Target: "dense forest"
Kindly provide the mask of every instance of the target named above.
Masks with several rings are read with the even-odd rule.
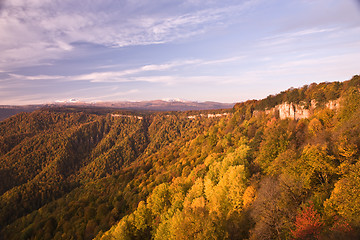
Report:
[[[360,76],[354,76],[350,81],[315,84],[290,89],[262,100],[252,100],[237,104],[231,109],[218,110],[171,112],[139,112],[57,107],[40,109],[30,113],[21,113],[0,122],[0,239],[248,239],[360,239]],[[280,118],[278,113],[265,111],[286,102],[303,106],[312,113],[309,117],[300,119]],[[327,102],[339,101],[339,107],[329,109]]]

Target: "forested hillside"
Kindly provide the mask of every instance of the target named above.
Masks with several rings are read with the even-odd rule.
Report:
[[[350,81],[314,84],[297,89],[291,89],[259,101],[253,100],[237,104],[231,109],[211,111],[167,112],[134,112],[69,108],[46,108],[30,113],[22,113],[0,122],[0,239],[7,239],[354,239],[359,239],[360,235],[360,102],[360,76],[354,76]],[[293,103],[310,109],[312,115],[303,119],[281,119],[276,111],[267,111],[284,102]],[[326,103],[335,100],[340,102],[339,107],[330,109]]]

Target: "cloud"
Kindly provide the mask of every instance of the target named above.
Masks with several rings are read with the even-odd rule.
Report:
[[[280,83],[283,82],[278,90],[280,91],[287,87],[299,87],[304,84],[308,84],[312,82],[337,81],[346,80],[350,77],[358,72],[357,60],[359,57],[359,53],[346,53],[344,54],[339,54],[320,57],[316,55],[303,57],[303,56],[279,60],[274,60],[264,65],[259,69],[248,70],[238,75],[239,83],[245,79],[253,84],[256,83],[259,88],[263,88],[263,86],[271,85],[275,87]],[[287,80],[289,84],[284,84]]]
[[[7,74],[13,79],[26,80],[51,80],[62,79],[66,78],[65,76],[55,75],[45,75],[27,76],[18,74],[14,74],[10,73],[11,74]]]
[[[297,39],[302,39],[307,36],[315,36],[313,35],[319,36],[319,34],[321,34],[333,32],[337,30],[336,28],[309,28],[307,29],[303,29],[299,31],[288,32],[263,38],[261,41],[261,46],[269,46],[282,45],[290,43],[299,40]]]
[[[324,55],[321,56],[317,53],[300,54],[296,56],[290,56],[283,58],[276,55],[269,59],[259,56],[258,62],[254,68],[249,68],[227,74],[207,74],[199,70],[201,66],[212,65],[222,67],[219,65],[235,62],[240,67],[248,62],[249,57],[245,56],[236,56],[224,58],[206,60],[202,59],[191,59],[179,60],[157,64],[145,65],[134,68],[125,69],[120,71],[114,71],[92,72],[86,74],[65,76],[57,75],[34,75],[34,76],[15,74],[6,74],[10,77],[6,81],[16,80],[29,81],[40,81],[77,82],[82,81],[94,83],[107,83],[111,84],[120,83],[155,83],[164,85],[187,85],[211,83],[216,85],[235,84],[261,84],[268,79],[309,79],[309,75],[314,75],[310,78],[314,80],[321,68],[322,74],[327,76],[324,80],[329,80],[330,73],[339,78],[343,75],[347,76],[357,72],[356,60],[360,55],[356,52],[348,53]],[[195,71],[188,71],[189,67],[197,70]],[[358,45],[354,46],[357,50]]]
[[[124,75],[139,73],[147,71],[156,71],[167,70],[182,66],[191,65],[207,65],[214,64],[214,65],[232,62],[234,62],[245,59],[247,57],[244,55],[242,56],[237,56],[225,58],[210,60],[197,59],[179,60],[161,64],[152,64],[143,66],[139,68],[128,70],[123,71]],[[97,67],[97,69],[102,69],[117,68],[122,66],[122,64],[115,64],[111,65],[105,65]]]
[[[206,1],[201,5],[189,1],[185,5],[180,1],[175,1],[171,4],[166,5],[161,1],[124,1],[106,0],[98,2],[89,0],[84,0],[76,3],[70,0],[57,1],[43,0],[19,0],[15,1],[5,1],[0,17],[0,49],[2,56],[0,63],[0,68],[7,69],[12,69],[17,67],[30,66],[47,63],[49,59],[60,59],[75,49],[75,43],[84,42],[111,47],[120,47],[136,45],[143,45],[164,43],[186,38],[206,32],[218,24],[224,24],[231,21],[232,14],[239,14],[249,6],[252,1],[246,1],[240,4],[235,1],[230,1],[225,4],[216,4],[212,1]]]
[[[123,88],[119,86],[114,86],[110,84],[94,84],[87,88],[86,85],[80,85],[80,87],[74,88],[69,88],[65,91],[58,91],[55,86],[45,91],[46,86],[36,86],[36,92],[30,90],[35,87],[33,83],[29,83],[23,82],[13,82],[4,86],[0,85],[0,105],[13,105],[38,104],[51,103],[57,101],[62,101],[72,99],[76,99],[80,101],[118,100],[125,97],[140,93],[140,90],[136,88]],[[60,82],[58,87],[62,87]],[[29,89],[27,91],[21,89]]]
[[[98,95],[93,93],[93,96],[89,97],[84,96],[82,92],[89,91],[94,92],[95,90],[98,94],[99,92],[99,88],[94,88],[82,89],[78,91],[69,93],[67,94],[67,98],[64,98],[60,100],[54,100],[60,102],[64,102],[68,100],[68,99],[72,99],[74,98],[82,102],[89,102],[112,101],[119,100],[119,97],[123,97],[134,94],[139,93],[140,93],[140,89],[132,89],[124,91],[120,91],[112,89],[110,89],[106,87],[102,89],[101,94]]]
[[[201,62],[202,65],[217,64],[221,64],[225,63],[234,62],[245,59],[247,57],[243,56],[234,56],[236,57],[223,58],[225,59],[210,60]]]
[[[220,64],[232,62],[241,60],[245,58],[245,56],[237,56],[233,57],[211,60],[192,59],[186,60],[179,60],[161,64],[154,64],[146,65],[136,68],[127,69],[119,71],[112,71],[94,72],[86,74],[65,76],[66,75],[32,75],[34,76],[9,73],[8,75],[10,80],[23,80],[27,81],[46,80],[75,81],[102,82],[149,82],[159,82],[171,84],[179,80],[181,78],[160,74],[164,72],[174,71],[180,69],[185,66],[215,65]],[[157,74],[154,76],[147,76],[149,72]]]
[[[67,77],[67,79],[72,80],[86,80],[92,82],[130,82],[137,81],[158,82],[162,82],[166,79],[160,77],[159,79],[152,78],[148,78],[134,77],[134,75],[142,74],[148,72],[153,72],[169,70],[178,67],[186,65],[195,64],[201,62],[198,60],[186,60],[182,61],[176,61],[168,63],[162,64],[156,64],[146,65],[138,68],[128,69],[120,71],[95,72],[88,74],[79,75],[75,76]],[[147,78],[149,80],[143,80]]]

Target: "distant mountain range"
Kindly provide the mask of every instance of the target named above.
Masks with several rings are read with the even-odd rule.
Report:
[[[28,105],[20,106],[4,105],[0,105],[0,121],[17,114],[21,112],[31,112],[42,107],[42,105]]]
[[[10,105],[0,105],[0,121],[1,121],[18,113],[23,112],[31,112],[37,109],[44,107],[59,107],[57,106],[65,107],[72,106],[85,107],[108,108],[130,110],[136,110],[159,111],[179,111],[200,110],[221,109],[232,108],[235,103],[223,103],[207,101],[205,102],[198,102],[175,100],[162,100],[144,101],[132,102],[128,101],[116,102],[102,102],[90,103],[78,101],[71,99],[71,101],[55,102],[57,103],[38,105],[12,106]]]
[[[89,106],[117,108],[121,109],[134,110],[142,110],[165,111],[178,111],[199,110],[222,109],[231,108],[236,104],[234,103],[223,103],[207,101],[205,102],[180,101],[172,100],[173,101],[163,100],[154,100],[152,101],[126,102],[102,102],[90,104],[84,104]],[[76,103],[76,105],[82,105],[82,103]]]

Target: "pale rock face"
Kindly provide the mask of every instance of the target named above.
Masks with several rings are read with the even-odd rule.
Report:
[[[305,109],[304,106],[296,106],[296,110],[295,117],[296,120],[301,119],[308,118],[310,115],[310,109]]]
[[[330,100],[326,105],[326,107],[332,110],[337,110],[340,106],[340,99],[336,99],[338,100]]]
[[[278,105],[274,108],[278,111],[279,111],[279,117],[280,119],[284,119],[288,118],[296,120],[300,119],[307,118],[310,116],[310,110],[314,108],[313,103],[309,109],[304,109],[306,108],[302,105],[290,103],[282,103],[284,104]]]
[[[112,117],[122,117],[131,118],[135,118],[141,120],[144,118],[140,116],[127,115],[115,114],[111,114]]]
[[[315,100],[312,100],[310,105],[308,109],[306,109],[304,105],[300,104],[296,104],[285,102],[279,105],[278,105],[271,109],[266,109],[265,112],[267,114],[275,114],[277,111],[279,114],[279,118],[282,119],[286,119],[288,118],[296,120],[307,118],[309,118],[312,112],[315,108],[317,103]],[[332,110],[337,110],[340,106],[340,99],[336,99],[338,100],[329,101],[325,106]]]
[[[289,103],[285,102],[285,103],[278,105],[274,108],[279,112],[279,115],[280,119],[284,119],[289,118],[295,119],[295,106],[291,103]]]

